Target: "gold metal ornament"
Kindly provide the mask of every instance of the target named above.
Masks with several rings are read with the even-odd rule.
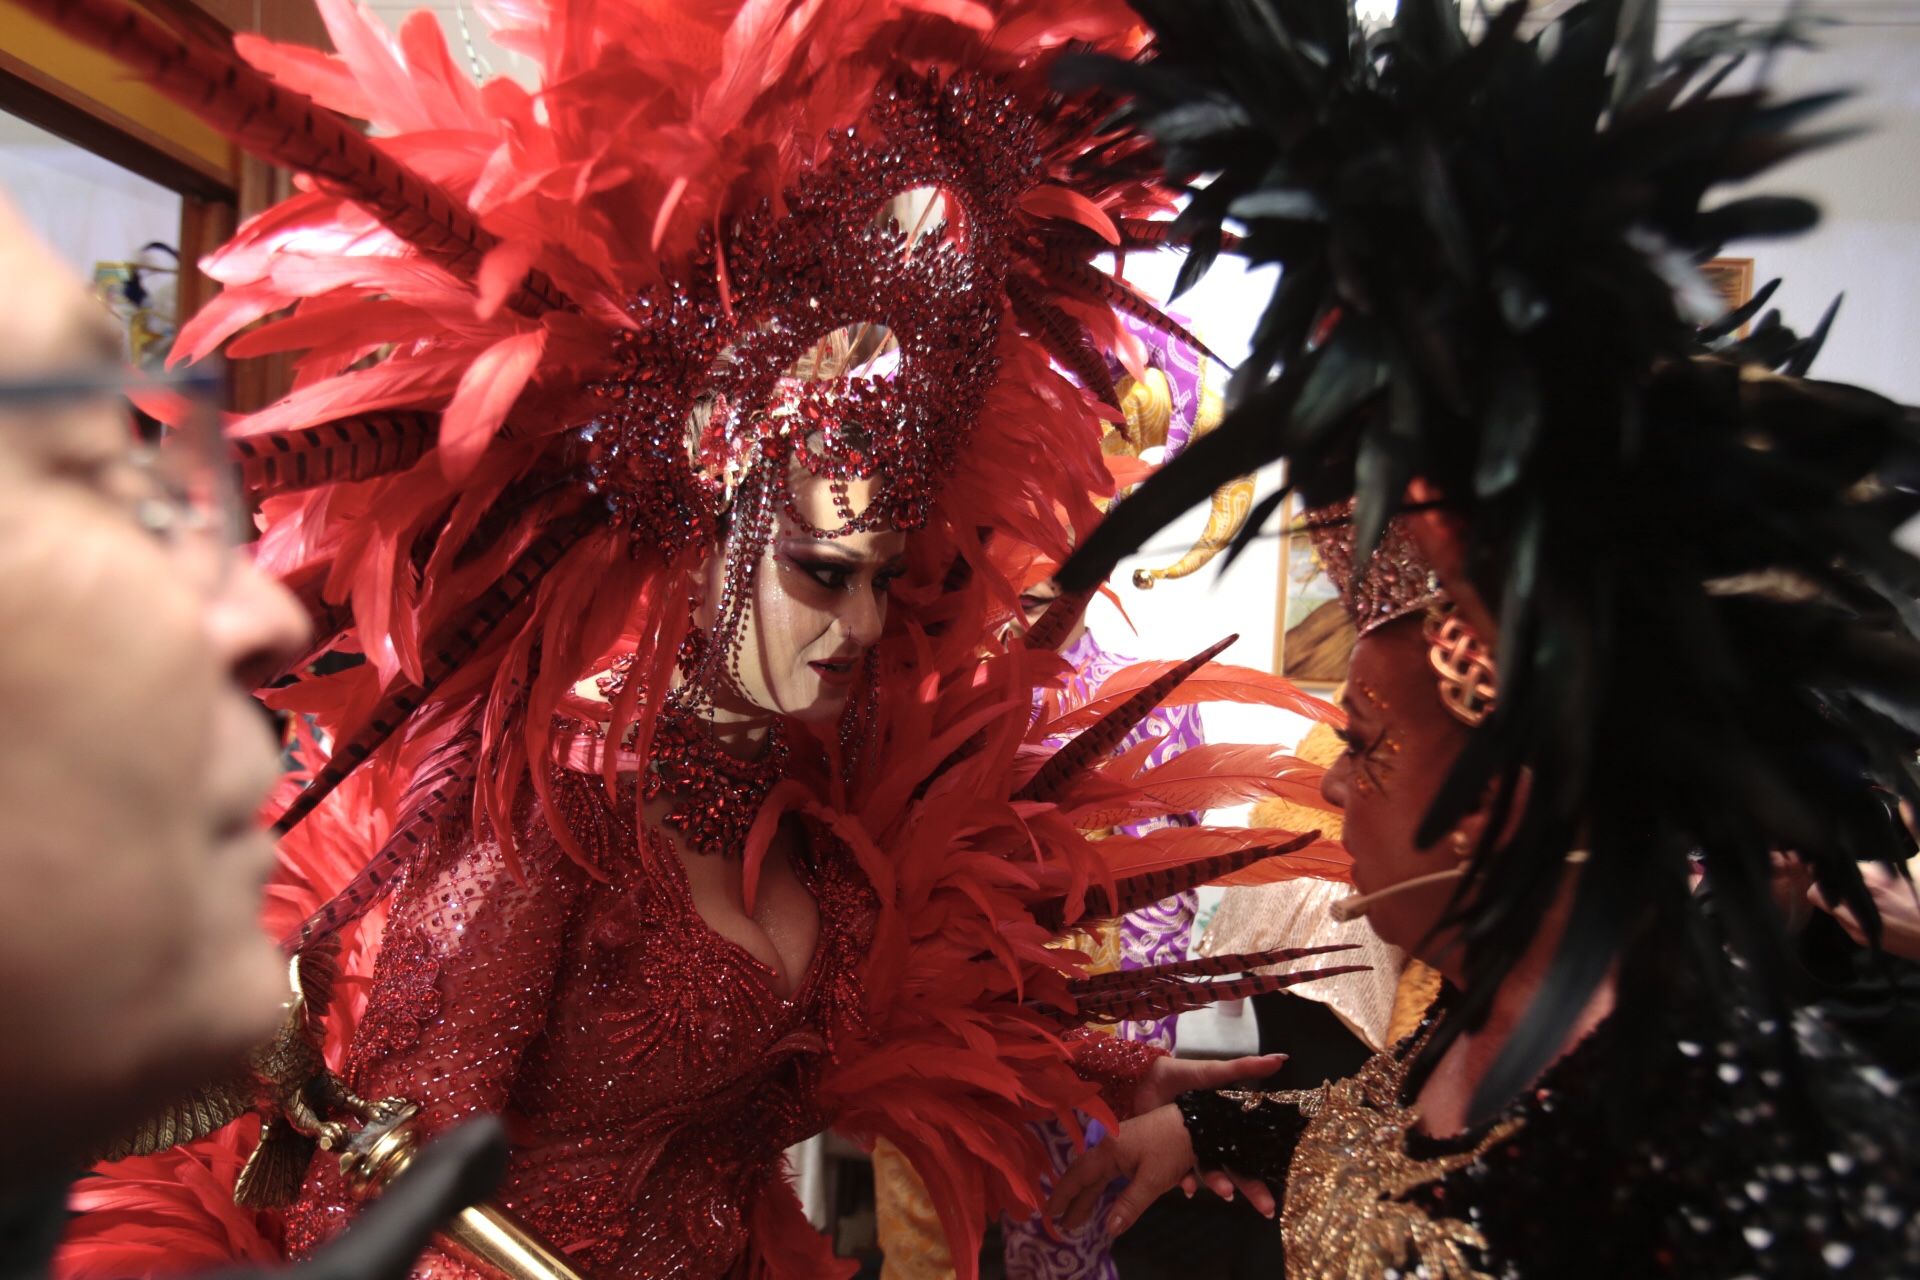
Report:
[[[1299,1107],[1308,1120],[1290,1166],[1281,1221],[1288,1280],[1374,1280],[1395,1270],[1439,1280],[1491,1280],[1473,1266],[1468,1250],[1484,1251],[1488,1243],[1480,1231],[1465,1221],[1440,1217],[1403,1197],[1469,1165],[1522,1128],[1517,1118],[1497,1125],[1468,1151],[1419,1160],[1407,1154],[1407,1139],[1418,1123],[1418,1109],[1401,1104],[1409,1067],[1419,1050],[1417,1045],[1401,1057],[1378,1053],[1355,1076],[1281,1099]],[[1263,1094],[1231,1095],[1250,1107],[1258,1105]]]
[[[1455,718],[1470,726],[1479,726],[1492,712],[1497,689],[1495,661],[1485,642],[1461,619],[1450,601],[1443,601],[1428,609],[1424,624],[1424,635],[1429,644],[1429,662],[1438,678],[1441,701]]]
[[[1230,480],[1218,487],[1212,495],[1206,524],[1199,541],[1175,563],[1164,568],[1135,570],[1131,580],[1137,589],[1150,590],[1158,580],[1183,578],[1196,573],[1230,545],[1243,529],[1251,514],[1255,490],[1254,478],[1249,475]],[[1224,416],[1222,398],[1206,381],[1203,373],[1199,394],[1200,400],[1189,445],[1215,428]]]
[[[489,1201],[462,1210],[435,1235],[435,1245],[472,1269],[507,1280],[585,1280],[559,1252],[508,1211]],[[339,1164],[350,1193],[357,1199],[374,1198],[407,1169],[420,1146],[415,1124],[419,1109],[407,1102],[381,1112],[350,1138]]]
[[[365,1123],[398,1103],[396,1099],[372,1103],[355,1095],[326,1067],[320,1048],[323,1021],[337,976],[337,946],[319,946],[297,955],[289,964],[290,997],[283,1006],[283,1021],[273,1037],[251,1053],[243,1067],[174,1103],[98,1155],[103,1162],[150,1154],[202,1138],[253,1110],[263,1118],[261,1139],[241,1172],[235,1188],[235,1203],[250,1209],[278,1208],[293,1203],[315,1151],[339,1149],[353,1131],[341,1116]]]

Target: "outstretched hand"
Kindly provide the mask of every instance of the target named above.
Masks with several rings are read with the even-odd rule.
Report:
[[[1275,1210],[1274,1198],[1264,1183],[1222,1171],[1199,1172],[1181,1112],[1171,1103],[1182,1094],[1263,1078],[1278,1070],[1288,1058],[1284,1053],[1215,1060],[1163,1057],[1151,1064],[1132,1097],[1134,1116],[1077,1159],[1056,1182],[1047,1210],[1072,1231],[1090,1219],[1107,1187],[1118,1178],[1128,1182],[1101,1225],[1110,1237],[1128,1230],[1151,1203],[1174,1186],[1182,1186],[1190,1197],[1202,1185],[1231,1201],[1237,1189],[1256,1210],[1271,1218]]]
[[[1169,1056],[1156,1059],[1143,1077],[1131,1101],[1133,1115],[1143,1115],[1173,1101],[1183,1093],[1218,1088],[1234,1083],[1256,1081],[1277,1072],[1287,1059],[1287,1054],[1270,1054],[1219,1060],[1181,1058]]]

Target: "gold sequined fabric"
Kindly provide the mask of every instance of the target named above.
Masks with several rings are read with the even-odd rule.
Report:
[[[1486,1238],[1472,1224],[1435,1213],[1402,1197],[1468,1166],[1520,1128],[1518,1119],[1497,1124],[1469,1150],[1422,1158],[1408,1154],[1408,1137],[1417,1124],[1417,1111],[1401,1102],[1413,1053],[1377,1055],[1355,1076],[1293,1099],[1307,1118],[1289,1173],[1281,1220],[1288,1280],[1372,1280],[1398,1272],[1445,1280],[1492,1280],[1474,1267],[1467,1250],[1485,1250]]]
[[[1401,975],[1394,999],[1387,1037],[1388,1043],[1397,1043],[1415,1032],[1439,999],[1442,993],[1443,979],[1439,971],[1416,959],[1410,959]]]

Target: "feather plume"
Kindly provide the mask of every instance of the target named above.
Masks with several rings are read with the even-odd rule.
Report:
[[[1050,800],[1075,777],[1112,751],[1160,702],[1165,695],[1238,639],[1238,635],[1231,635],[1192,658],[1178,664],[1100,718],[1054,755],[1019,793],[1020,800]]]
[[[1920,726],[1879,693],[1890,670],[1920,678],[1920,563],[1891,538],[1920,466],[1913,411],[1862,391],[1803,380],[1828,323],[1807,340],[1763,316],[1745,340],[1730,340],[1743,317],[1697,327],[1698,262],[1740,237],[1793,234],[1817,215],[1809,202],[1758,195],[1709,206],[1711,187],[1749,179],[1833,136],[1800,132],[1837,94],[1778,101],[1763,88],[1728,92],[1728,73],[1751,53],[1804,39],[1803,22],[1717,28],[1661,57],[1651,45],[1657,6],[1601,0],[1566,6],[1530,33],[1525,4],[1507,4],[1469,36],[1465,6],[1408,0],[1384,30],[1361,31],[1349,6],[1259,1],[1199,9],[1153,0],[1154,56],[1068,59],[1057,70],[1065,89],[1103,84],[1124,98],[1118,119],[1157,146],[1172,178],[1205,174],[1175,226],[1193,244],[1183,286],[1225,249],[1224,222],[1244,231],[1231,251],[1280,273],[1220,427],[1144,483],[1060,572],[1068,588],[1099,580],[1125,551],[1228,479],[1284,457],[1290,482],[1314,505],[1354,498],[1356,564],[1413,495],[1458,536],[1458,564],[1442,567],[1455,596],[1484,602],[1500,677],[1494,713],[1474,731],[1415,839],[1430,840],[1496,795],[1506,837],[1475,853],[1452,920],[1467,940],[1467,987],[1428,1054],[1481,1020],[1562,883],[1569,849],[1588,853],[1563,943],[1532,1008],[1481,1086],[1474,1110],[1484,1117],[1540,1074],[1608,973],[1625,993],[1668,992],[1676,965],[1761,992],[1771,1026],[1790,1028],[1795,980],[1764,885],[1771,851],[1791,848],[1867,918],[1861,861],[1904,867],[1915,846],[1887,797],[1920,804]],[[1712,912],[1689,893],[1689,859],[1708,867]],[[1645,699],[1648,654],[1662,654],[1663,697]],[[1650,1009],[1622,1006],[1622,1025],[1659,1026]],[[1836,657],[1885,653],[1886,667]]]
[[[290,831],[418,710],[432,691],[476,652],[587,528],[587,520],[576,518],[566,527],[544,536],[528,549],[499,582],[473,604],[460,624],[429,650],[424,683],[404,682],[386,691],[359,731],[342,738],[333,755],[273,824],[278,835]]]
[[[375,413],[331,420],[311,427],[229,438],[230,457],[239,465],[242,485],[254,494],[281,493],[328,484],[363,480],[409,467],[433,447],[438,427],[437,417],[423,413]]]

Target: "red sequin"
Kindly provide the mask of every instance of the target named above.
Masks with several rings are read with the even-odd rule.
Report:
[[[670,699],[657,719],[644,786],[645,799],[652,800],[665,793],[673,801],[664,821],[684,836],[688,848],[696,852],[736,858],[743,856],[748,834],[769,792],[785,773],[788,751],[784,733],[777,721],[772,724],[764,753],[756,760],[742,760],[725,751],[699,713]]]
[[[521,834],[525,881],[513,877],[496,842],[449,836],[410,873],[394,902],[389,947],[378,960],[367,1026],[351,1054],[351,1082],[358,1090],[421,1102],[429,1131],[476,1112],[504,1112],[517,1140],[501,1200],[596,1277],[719,1277],[760,1254],[754,1243],[777,1237],[785,1254],[819,1249],[781,1172],[784,1148],[827,1126],[817,1087],[835,1047],[859,1036],[863,995],[855,971],[870,939],[875,900],[851,858],[830,838],[810,836],[811,857],[795,867],[819,907],[817,949],[792,1000],[777,995],[764,964],[705,924],[695,909],[680,857],[657,830],[635,831],[631,784],[610,804],[598,779],[562,771],[554,782],[559,809],[608,879],[598,881],[564,855],[529,804]],[[332,1161],[318,1160],[288,1224],[289,1248],[303,1255],[343,1225],[351,1210]],[[458,1265],[430,1250],[416,1276],[466,1276]]]

